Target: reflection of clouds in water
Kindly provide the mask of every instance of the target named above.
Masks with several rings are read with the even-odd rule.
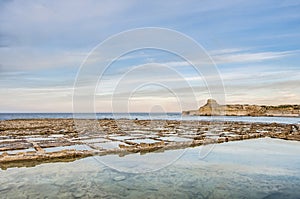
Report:
[[[199,147],[188,149],[180,159],[171,165],[155,172],[133,174],[120,172],[100,164],[92,157],[81,159],[74,162],[45,164],[30,168],[12,168],[4,171],[0,169],[0,188],[2,197],[12,198],[35,197],[43,198],[55,195],[68,198],[76,196],[87,197],[109,197],[144,198],[148,197],[157,198],[243,198],[259,198],[281,196],[281,198],[297,198],[300,194],[299,186],[300,182],[299,152],[300,143],[275,139],[266,138],[225,143],[216,145],[215,150],[204,160],[199,161],[198,156]],[[108,158],[127,169],[141,168],[140,163],[148,169],[173,154],[171,150],[164,153],[142,154],[132,154],[124,157],[112,156],[104,156],[99,158]],[[266,159],[272,159],[272,161],[262,165]],[[270,152],[279,155],[274,158]],[[284,161],[281,157],[285,157]]]
[[[110,167],[119,171],[137,173],[142,172],[142,173],[160,169],[160,166],[174,159],[180,153],[183,155],[178,159],[169,164],[172,167],[191,169],[199,169],[209,167],[216,170],[220,170],[228,172],[234,172],[252,174],[281,175],[293,176],[299,172],[300,168],[298,165],[300,158],[298,155],[300,150],[300,143],[293,141],[288,141],[269,138],[261,138],[257,139],[240,141],[218,144],[214,148],[204,159],[199,159],[199,150],[201,151],[204,146],[192,148],[169,151],[154,153],[150,153],[142,155],[138,154],[131,154],[120,158],[115,155],[102,156],[96,158],[101,162],[105,162]]]
[[[297,174],[299,176],[300,167],[299,165],[300,159],[299,155],[300,149],[300,142],[282,140],[270,138],[258,138],[260,139],[255,139],[217,144],[209,155],[203,160],[196,159],[198,154],[197,148],[189,149],[182,159],[189,163],[193,166],[200,165],[204,167],[208,166],[217,169],[226,170],[230,172],[236,172],[252,174],[279,175],[285,175],[292,176]],[[184,161],[178,161],[178,165],[184,163]],[[200,146],[199,148],[204,146]]]
[[[116,170],[120,172],[137,173],[140,173],[153,172],[164,168],[175,163],[175,162],[179,160],[186,150],[187,149],[162,151],[158,149],[154,152],[143,154],[130,154],[120,158],[116,155],[111,155],[95,157],[95,160],[100,162],[111,168]]]
[[[295,155],[299,154],[300,147],[300,143],[296,141],[289,141],[266,137],[268,138],[260,138],[253,140],[237,141],[240,142],[238,145],[233,145],[236,143],[224,143],[224,144],[217,147],[216,148],[216,152],[220,153],[237,154],[241,154],[241,153],[249,155],[257,154],[268,155],[282,155],[280,156],[289,155],[287,156]],[[295,147],[299,149],[295,151]]]

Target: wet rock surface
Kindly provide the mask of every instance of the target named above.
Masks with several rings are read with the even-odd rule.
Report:
[[[26,120],[12,120],[0,121],[0,168],[5,169],[10,167],[33,166],[46,162],[71,161],[88,156],[97,155],[118,154],[121,156],[131,153],[147,153],[155,151],[163,152],[165,150],[177,149],[209,144],[264,137],[278,138],[288,140],[295,140],[300,141],[300,129],[299,124],[280,124],[274,123],[270,124],[237,122],[219,122],[199,121],[151,120],[122,120],[104,119],[95,121],[89,120],[76,120],[76,122],[72,119],[28,119]]]

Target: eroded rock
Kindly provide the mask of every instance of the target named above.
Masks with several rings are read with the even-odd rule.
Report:
[[[283,124],[272,123],[272,124],[233,122],[189,121],[135,120],[114,120],[110,119],[98,120],[98,126],[93,125],[96,124],[89,120],[84,120],[76,121],[83,124],[76,128],[73,119],[34,119],[30,120],[16,120],[0,121],[0,164],[1,168],[8,168],[14,165],[20,166],[22,162],[26,165],[33,166],[44,162],[59,161],[71,161],[76,159],[93,155],[98,155],[117,154],[123,156],[132,153],[138,153],[161,152],[168,150],[199,146],[200,145],[221,143],[239,140],[252,139],[263,137],[268,137],[300,141],[299,125]],[[212,100],[209,104],[216,104]]]

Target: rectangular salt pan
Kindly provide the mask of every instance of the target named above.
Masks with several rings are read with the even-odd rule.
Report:
[[[72,149],[80,151],[87,150],[91,150],[93,149],[86,145],[72,145],[70,146],[54,147],[47,148],[43,148],[46,152],[50,153],[51,152],[56,152],[64,150],[74,150]]]
[[[47,141],[54,140],[54,138],[46,137],[31,137],[26,139],[29,141]]]
[[[192,139],[185,138],[179,137],[175,137],[171,136],[173,137],[160,137],[159,139],[166,141],[179,142],[185,142],[192,141]]]
[[[103,138],[90,138],[92,139],[80,140],[81,141],[85,143],[97,143],[106,142],[110,141],[110,140]]]
[[[35,149],[33,148],[27,148],[29,149],[19,150],[15,150],[5,151],[9,154],[16,154],[20,152],[35,152]]]
[[[150,144],[156,143],[159,142],[159,141],[151,139],[137,139],[133,140],[128,140],[128,142],[139,144],[143,143]]]
[[[135,136],[112,136],[109,138],[114,139],[120,141],[131,139],[138,138]]]
[[[102,143],[98,143],[92,144],[92,145],[99,148],[99,147],[103,149],[115,149],[119,148],[119,144],[125,145],[128,146],[126,143],[118,141],[113,141],[111,142]]]

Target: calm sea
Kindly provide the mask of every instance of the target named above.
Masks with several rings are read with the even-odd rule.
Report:
[[[62,118],[64,119],[69,118],[93,118],[102,119],[106,118],[121,119],[138,119],[143,120],[141,119],[160,120],[191,120],[214,121],[233,121],[252,122],[271,123],[275,122],[277,123],[296,124],[300,124],[300,117],[252,117],[242,116],[244,117],[236,116],[216,116],[212,117],[208,116],[182,116],[181,113],[106,113],[86,114],[79,114],[73,115],[73,113],[0,113],[0,120],[21,119],[34,119],[53,118],[57,119]]]

